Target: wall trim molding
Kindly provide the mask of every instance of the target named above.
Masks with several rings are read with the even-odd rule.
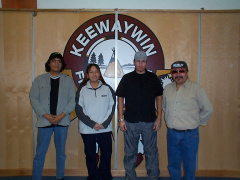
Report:
[[[236,177],[240,178],[240,170],[197,170],[196,172],[196,176],[199,177]],[[0,175],[1,177],[6,176],[31,176],[32,174],[32,169],[0,169]],[[87,176],[87,170],[73,169],[66,169],[65,172],[65,176]],[[44,169],[43,172],[43,176],[55,176],[56,174],[56,169]],[[125,170],[112,170],[112,175],[115,177],[124,177],[125,175]],[[136,170],[137,176],[140,177],[145,177],[146,175],[146,171],[144,170]],[[161,170],[161,174],[160,177],[169,177],[169,175],[168,170]]]
[[[239,13],[240,11],[239,9],[223,10],[207,10],[203,9],[199,10],[183,10],[165,9],[116,9],[84,9],[86,8],[80,9],[34,9],[16,8],[0,8],[0,11],[8,11],[27,12],[72,12],[76,13],[79,12],[109,12],[113,13],[113,12],[117,11],[120,13],[133,13],[140,12],[149,13],[154,12],[173,13]]]

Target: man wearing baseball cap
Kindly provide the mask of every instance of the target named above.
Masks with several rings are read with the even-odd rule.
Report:
[[[171,66],[171,72],[174,82],[166,86],[163,93],[163,100],[162,107],[165,114],[165,118],[166,124],[168,128],[167,132],[168,154],[168,168],[172,179],[177,180],[181,180],[181,165],[183,161],[184,177],[185,180],[195,180],[196,159],[197,155],[199,140],[199,126],[205,126],[213,112],[213,108],[204,89],[198,84],[189,80],[188,75],[188,67],[185,61],[175,61]]]
[[[136,180],[136,172],[135,172],[138,149],[138,145],[140,136],[141,135],[145,153],[147,174],[149,179],[153,180],[157,180],[160,174],[159,167],[158,157],[157,136],[157,132],[161,126],[162,97],[163,89],[160,82],[158,78],[154,73],[147,71],[146,67],[147,63],[147,57],[146,53],[142,51],[135,52],[134,60],[135,70],[123,76],[120,82],[116,91],[118,98],[118,103],[119,121],[120,129],[124,134],[124,142],[125,148],[124,165],[126,172],[126,180]],[[124,104],[124,98],[125,100],[125,114],[123,114]],[[157,107],[157,116],[156,112],[155,103]]]
[[[32,106],[35,111],[37,116],[37,120],[36,127],[38,128],[37,143],[36,154],[33,161],[33,165],[32,180],[41,180],[44,164],[45,158],[51,138],[51,137],[54,132],[54,140],[56,151],[56,159],[57,175],[56,179],[63,180],[64,174],[66,154],[65,153],[65,146],[67,137],[68,127],[70,124],[70,113],[74,110],[75,106],[75,86],[73,80],[68,76],[62,73],[61,73],[65,67],[65,63],[61,54],[57,52],[52,52],[45,64],[45,69],[47,73],[41,75],[35,78],[30,93],[30,99]]]

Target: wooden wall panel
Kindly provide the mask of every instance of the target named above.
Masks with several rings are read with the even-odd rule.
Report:
[[[1,0],[2,4],[2,8],[18,8],[33,9],[37,9],[37,0]]]
[[[57,51],[63,54],[63,52],[67,42],[75,30],[82,24],[88,20],[94,17],[103,14],[101,13],[91,13],[84,13],[38,13],[34,18],[34,30],[35,48],[34,52],[35,66],[35,77],[45,72],[45,63],[52,52]],[[84,151],[84,147],[81,136],[78,132],[78,119],[71,122],[71,126],[69,128],[66,150],[67,159],[66,160],[66,169],[79,169],[82,171],[86,171],[85,158]],[[49,168],[51,169],[56,167],[55,149],[53,141],[51,141],[50,146],[48,152],[46,156],[45,168]]]
[[[206,127],[200,128],[199,163],[199,170],[240,170],[240,142],[238,130],[240,126],[239,100],[240,74],[239,54],[240,50],[239,42],[239,13],[228,13],[220,14],[213,13],[209,14],[202,14],[201,65],[201,84],[206,91],[214,107],[214,113]],[[31,106],[28,98],[31,85],[31,12],[0,12],[0,102],[0,141],[1,145],[0,152],[0,169],[20,169],[24,168],[32,170],[32,119]],[[188,62],[190,79],[197,82],[198,76],[198,53],[199,13],[134,12],[124,14],[137,18],[151,29],[159,40],[163,50],[165,59],[165,69],[169,69],[172,62],[179,60]],[[35,77],[45,72],[44,65],[52,51],[63,52],[67,42],[74,31],[82,24],[88,20],[99,15],[109,13],[91,12],[38,12],[34,19],[34,61]],[[67,155],[66,164],[67,172],[80,172],[76,175],[86,175],[86,169],[83,142],[78,132],[78,120],[76,119],[71,122],[69,129],[66,150]],[[159,158],[161,174],[167,176],[167,157],[166,126],[164,122],[158,136]],[[124,154],[123,133],[118,131],[118,143],[117,170],[112,171],[117,175],[124,175],[123,158]],[[55,147],[52,139],[46,158],[45,166],[46,170],[55,169]],[[138,174],[145,175],[145,161],[137,169]],[[112,169],[114,169],[114,152],[112,158]]]
[[[182,60],[187,62],[190,70],[189,75],[193,81],[197,81],[198,71],[197,72],[198,58],[198,47],[199,19],[198,14],[170,13],[162,13],[151,12],[147,13],[133,13],[125,14],[134,17],[142,22],[146,25],[151,29],[158,39],[162,47],[164,55],[165,63],[165,69],[170,69],[172,63],[178,60]],[[166,137],[167,129],[164,120],[163,120],[161,129],[158,133],[159,164],[160,170],[166,175],[168,171],[167,166],[167,142]],[[143,163],[136,170],[145,170],[145,157]],[[120,154],[119,159],[123,159],[124,152]],[[118,164],[122,164],[122,161],[118,161]],[[123,165],[120,166],[123,167]]]
[[[0,106],[1,112],[0,116],[1,126],[1,145],[0,152],[1,158],[0,168],[30,168],[32,164],[32,133],[31,108],[29,100],[29,92],[31,85],[31,33],[31,13],[1,12],[1,32],[1,65],[0,69],[1,73],[1,97]]]
[[[240,103],[239,99],[240,95],[239,83],[240,81],[239,76],[240,58],[239,54],[240,42],[240,14],[202,14],[202,27],[201,66],[201,84],[205,89],[214,107],[214,113],[206,127],[201,129],[201,135],[199,151],[199,169],[240,169],[240,139],[239,135],[240,123]]]
[[[0,103],[5,101],[5,95],[4,79],[5,69],[1,67],[4,67],[4,34],[3,23],[4,25],[3,19],[4,13],[2,12],[0,12],[0,70],[0,85],[1,83],[0,90]],[[0,129],[0,142],[1,146],[0,153],[0,160],[1,158],[0,164],[0,168],[4,168],[6,163],[6,150],[7,152],[6,145],[6,119],[4,115],[4,104],[1,104],[0,113],[0,120],[1,124]]]
[[[129,13],[128,15],[135,17],[145,24],[151,29],[158,39],[162,47],[164,55],[165,63],[165,68],[170,69],[171,64],[175,61],[179,60],[183,60],[187,62],[190,71],[189,73],[190,78],[195,82],[197,79],[198,47],[199,20],[198,14],[194,13],[158,13],[150,12],[148,13],[143,13],[135,15],[137,13]]]

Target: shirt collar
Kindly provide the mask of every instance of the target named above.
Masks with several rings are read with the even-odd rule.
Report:
[[[184,85],[184,87],[188,88],[190,84],[190,81],[188,77],[186,81],[183,85]]]
[[[86,88],[93,89],[90,83],[90,80],[88,81],[86,86],[88,87]],[[100,86],[101,88],[102,82],[101,80],[98,80],[99,83],[97,88],[97,90]]]
[[[146,69],[145,68],[145,73],[141,74],[137,73],[136,70],[137,69],[134,69],[134,73],[137,75],[143,75],[147,74],[148,70]]]
[[[54,76],[49,73],[51,79],[56,79],[60,78],[60,73],[58,76]]]
[[[188,88],[190,84],[190,81],[188,77],[186,81],[182,86]],[[176,87],[176,82],[174,80],[173,85],[174,83],[174,87]]]

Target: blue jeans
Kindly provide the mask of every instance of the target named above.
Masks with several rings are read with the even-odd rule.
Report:
[[[68,127],[69,126],[50,126],[52,127],[48,127],[38,128],[37,144],[36,153],[36,154],[33,161],[33,167],[32,180],[41,180],[45,159],[46,154],[50,143],[51,137],[54,131],[54,140],[56,151],[56,159],[57,175],[57,179],[59,179],[63,178],[64,174],[65,164],[66,155],[65,154],[65,146],[67,137]]]
[[[86,157],[86,163],[88,171],[88,176],[87,180],[111,180],[113,179],[111,173],[111,165],[112,145],[112,132],[104,132],[106,133],[88,134],[81,134],[84,144],[84,150]],[[99,167],[98,167],[96,159],[96,143],[98,143],[100,150],[100,162]]]
[[[167,133],[168,155],[168,167],[170,175],[172,180],[181,180],[181,165],[183,161],[184,176],[184,180],[195,180],[196,160],[199,142],[199,130],[198,128],[191,130],[181,131],[177,131],[173,129],[168,128]]]
[[[149,179],[153,180],[157,180],[159,176],[160,173],[159,168],[158,153],[157,140],[157,131],[153,131],[154,122],[147,123],[145,122],[133,123],[129,123],[125,121],[127,127],[127,131],[124,131],[124,148],[125,152],[124,161],[124,165],[126,173],[126,180],[136,180],[136,172],[135,172],[137,156],[138,152],[138,146],[140,135],[141,133],[143,146],[144,148],[144,152],[146,160],[146,167],[148,178]]]

